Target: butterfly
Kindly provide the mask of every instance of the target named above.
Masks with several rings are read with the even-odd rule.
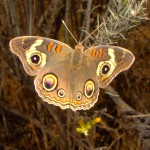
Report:
[[[75,49],[73,49],[68,45],[62,42],[56,40],[43,37],[35,36],[22,36],[12,39],[9,44],[11,52],[17,55],[20,59],[27,74],[31,76],[36,76],[34,81],[35,89],[39,96],[45,101],[51,104],[58,106],[62,109],[71,108],[73,111],[90,109],[97,102],[99,93],[99,88],[105,88],[112,80],[116,75],[130,67],[134,61],[135,57],[130,51],[124,48],[115,46],[104,45],[93,46],[84,51],[84,47],[80,41],[75,47]]]

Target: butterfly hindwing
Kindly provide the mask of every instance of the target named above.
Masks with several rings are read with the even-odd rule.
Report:
[[[63,61],[53,65],[54,66],[48,67],[49,66],[46,67],[41,71],[39,73],[36,77],[34,82],[36,91],[42,99],[50,104],[53,104],[60,107],[63,109],[69,108],[73,110],[73,111],[80,110],[85,110],[90,108],[96,103],[99,92],[99,89],[97,81],[94,74],[90,70],[89,66],[86,63],[86,58],[82,59],[81,62],[82,65],[78,66],[78,65],[72,63],[73,59],[70,54],[68,58]]]

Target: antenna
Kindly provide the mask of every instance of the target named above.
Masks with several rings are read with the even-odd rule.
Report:
[[[79,43],[82,43],[86,40],[95,32],[101,27],[103,23],[102,23],[91,33],[81,42]],[[62,22],[71,35],[77,44],[78,44],[77,40],[76,39],[71,32],[65,23],[63,19]]]
[[[81,43],[82,43],[86,40],[96,31],[101,27],[103,23],[101,23],[98,27],[85,38]]]
[[[77,40],[76,39],[71,32],[65,23],[63,19],[62,22],[71,35],[77,44],[78,44]]]

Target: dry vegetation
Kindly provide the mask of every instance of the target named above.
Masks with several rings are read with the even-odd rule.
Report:
[[[66,30],[61,22],[63,18],[73,34],[76,38],[82,40],[96,28],[98,22],[102,22],[104,16],[106,25],[109,29],[110,22],[105,18],[112,15],[108,8],[114,9],[113,0],[93,0],[89,1],[79,0],[40,0],[1,0],[0,3],[0,149],[11,150],[37,149],[62,150],[94,150],[146,150],[150,149],[150,65],[150,22],[139,18],[138,23],[130,25],[136,15],[129,19],[129,26],[126,30],[118,31],[122,34],[115,34],[111,37],[103,29],[103,38],[95,38],[94,35],[84,43],[87,48],[90,44],[111,43],[111,42],[131,50],[134,54],[136,58],[135,62],[129,70],[121,74],[114,79],[110,86],[100,92],[99,100],[93,108],[87,111],[72,112],[71,110],[61,110],[57,107],[43,102],[38,96],[34,89],[33,78],[26,75],[21,63],[16,56],[12,55],[9,49],[9,42],[12,38],[23,35],[38,35],[57,39],[68,44],[74,48],[75,42],[70,38],[70,34]],[[101,117],[102,121],[92,126],[88,136],[81,133],[76,132],[76,127],[78,127],[78,121],[81,120],[88,122],[97,117]],[[149,1],[143,6],[148,9],[145,13],[149,14],[150,2]],[[109,39],[107,42],[106,35]],[[100,17],[97,19],[97,14]],[[120,29],[120,26],[115,30]]]

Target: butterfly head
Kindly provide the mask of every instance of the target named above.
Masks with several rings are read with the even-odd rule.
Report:
[[[79,42],[75,47],[75,51],[79,51],[83,52],[84,51],[84,47],[82,43],[83,42]]]

